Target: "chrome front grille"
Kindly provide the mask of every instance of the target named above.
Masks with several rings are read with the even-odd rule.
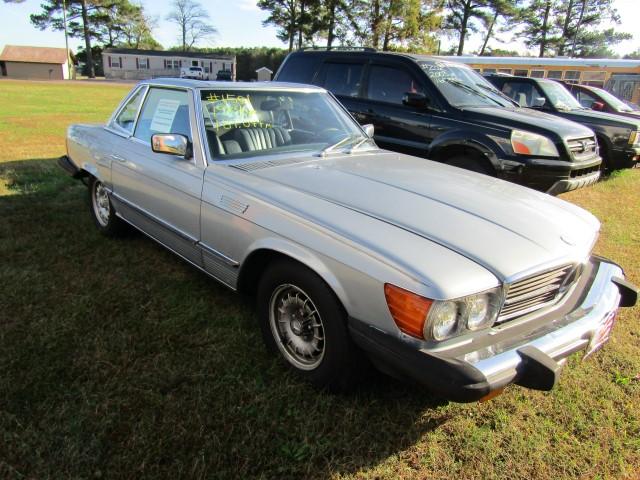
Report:
[[[572,158],[578,161],[590,158],[597,154],[597,142],[595,137],[586,137],[582,138],[572,139],[567,141],[567,147]]]
[[[520,316],[556,302],[569,288],[577,279],[579,275],[579,268],[571,263],[526,278],[512,283],[506,286],[506,297],[498,319],[498,323]]]

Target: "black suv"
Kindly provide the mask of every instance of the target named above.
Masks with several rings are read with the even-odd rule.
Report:
[[[580,123],[590,128],[595,132],[603,161],[603,167],[608,170],[633,167],[640,158],[640,119],[626,118],[616,114],[595,111],[588,108],[584,108],[568,90],[561,84],[555,80],[497,75],[491,75],[486,77],[502,92],[523,106],[552,114],[562,118]]]
[[[555,194],[581,187],[598,181],[600,160],[593,131],[583,126],[542,113],[521,108],[497,90],[481,76],[465,65],[420,55],[376,52],[367,49],[359,51],[324,50],[302,50],[289,54],[273,79],[278,81],[313,84],[321,86],[332,92],[361,124],[374,124],[375,140],[382,147],[431,159],[491,175]]]

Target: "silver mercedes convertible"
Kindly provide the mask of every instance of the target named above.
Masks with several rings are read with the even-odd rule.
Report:
[[[128,223],[233,290],[255,295],[264,342],[292,368],[320,388],[339,390],[351,386],[371,362],[385,373],[415,380],[453,401],[472,401],[490,398],[512,383],[539,390],[551,390],[568,355],[582,350],[589,356],[608,340],[619,307],[634,306],[638,290],[626,281],[619,265],[591,254],[600,223],[589,213],[569,203],[523,187],[442,164],[378,149],[372,139],[372,126],[360,126],[329,92],[317,87],[272,83],[237,83],[160,79],[137,84],[105,125],[74,125],[68,128],[67,155],[58,160],[62,168],[88,185],[90,212],[100,233],[116,236]]]

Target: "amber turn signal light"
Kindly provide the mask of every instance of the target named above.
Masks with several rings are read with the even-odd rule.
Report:
[[[384,288],[386,301],[391,315],[399,329],[403,332],[414,337],[423,339],[423,329],[427,314],[433,301],[396,286],[389,284],[385,284]]]

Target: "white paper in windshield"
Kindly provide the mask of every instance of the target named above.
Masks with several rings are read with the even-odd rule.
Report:
[[[171,128],[177,111],[180,105],[180,100],[161,99],[159,102],[151,122],[150,129],[155,132],[162,133],[170,133]]]

